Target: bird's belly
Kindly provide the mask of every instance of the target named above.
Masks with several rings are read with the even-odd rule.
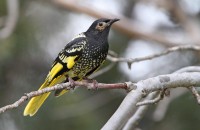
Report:
[[[77,77],[81,78],[86,76],[87,73],[91,71],[91,70],[95,68],[101,64],[101,62],[97,63],[98,62],[91,59],[82,59],[78,61],[77,61],[73,67],[68,73],[68,76],[71,77]]]
[[[73,70],[69,70],[71,71],[68,71],[66,75],[68,76],[66,77],[74,78],[72,77],[77,77],[78,76]]]

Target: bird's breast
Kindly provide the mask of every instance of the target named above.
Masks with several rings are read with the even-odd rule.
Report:
[[[85,46],[85,48],[83,52],[81,57],[76,62],[72,69],[73,70],[70,75],[74,77],[74,75],[77,75],[78,77],[82,77],[86,75],[89,72],[95,68],[101,65],[104,60],[105,60],[108,52],[108,47],[104,47],[106,48],[99,46],[91,45],[89,46]]]

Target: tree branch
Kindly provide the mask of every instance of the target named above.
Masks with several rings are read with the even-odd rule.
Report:
[[[116,57],[108,55],[107,58],[109,60],[113,62],[126,62],[130,64],[134,63],[135,62],[140,62],[146,60],[151,60],[151,59],[166,55],[173,52],[178,51],[190,50],[195,51],[200,51],[200,46],[194,45],[185,45],[183,46],[177,46],[169,48],[166,50],[160,53],[155,54],[139,58],[130,58]]]
[[[157,95],[159,96],[153,99],[152,98],[150,99],[147,98],[145,101],[139,102],[135,105],[137,106],[148,105],[157,103],[164,98],[165,90],[164,90],[160,91],[161,92]]]
[[[142,98],[144,93],[148,93],[165,89],[180,87],[181,87],[200,86],[200,73],[195,72],[191,73],[183,73],[179,74],[175,73],[176,74],[163,75],[155,77],[140,81],[132,85],[136,87],[136,89],[135,90],[131,90],[127,95],[117,110],[113,115],[103,127],[102,130],[120,130],[135,112],[137,110],[136,103],[140,101]]]
[[[134,114],[128,121],[125,125],[123,129],[124,130],[134,130],[137,126],[139,123],[139,122],[142,118],[147,110],[148,110],[149,106],[150,105],[146,105],[142,106],[138,107],[138,108]],[[152,93],[151,93],[147,96],[146,100],[151,100],[155,98],[157,95],[158,97],[158,92],[154,92]]]
[[[97,89],[98,88],[103,89],[126,89],[129,87],[126,84],[126,83],[107,84],[102,83],[98,83],[96,88],[96,84],[95,86],[94,83],[89,83],[85,80],[81,81],[74,81],[73,84],[69,82],[55,85],[55,86],[45,88],[37,91],[33,91],[29,93],[28,93],[23,96],[18,100],[12,104],[5,106],[1,108],[0,109],[0,113],[2,113],[6,111],[7,110],[11,109],[16,108],[24,102],[29,99],[36,96],[42,95],[42,94],[57,90],[62,89],[70,89],[75,87],[76,86],[87,87],[85,88],[91,89]]]
[[[200,105],[200,96],[198,92],[195,88],[195,87],[192,86],[187,88],[192,92],[193,95],[196,99],[198,104]]]
[[[194,72],[191,73],[183,73],[179,74],[179,73],[164,75],[159,76],[140,81],[136,83],[128,82],[124,83],[106,84],[102,83],[98,83],[97,88],[106,89],[127,89],[131,90],[125,98],[118,109],[115,113],[109,120],[102,129],[105,130],[109,129],[110,130],[116,130],[121,129],[137,109],[136,104],[138,102],[143,98],[144,94],[148,94],[155,91],[159,91],[165,89],[180,87],[200,86],[200,73]],[[69,82],[60,84],[50,87],[36,91],[31,92],[26,94],[19,99],[19,100],[14,103],[1,108],[0,109],[0,113],[2,113],[6,111],[7,110],[12,109],[17,107],[27,100],[33,97],[59,89],[70,89],[75,87],[76,86],[85,87],[89,89],[96,89],[94,83],[89,83],[88,81],[84,80],[82,81],[74,81],[73,83]]]
[[[169,105],[171,101],[172,101],[182,95],[186,93],[187,91],[188,93],[187,89],[181,89],[177,90],[172,90],[174,91],[170,93],[170,96],[171,97],[167,98],[158,104],[156,109],[153,114],[153,119],[156,121],[160,121],[164,118]],[[200,66],[190,66],[188,67],[189,66],[182,68],[174,72],[175,73],[191,72],[200,72]]]
[[[140,102],[139,102],[135,105],[145,105],[147,106],[143,106],[139,107],[132,117],[129,120],[126,124],[124,128],[124,130],[134,129],[139,122],[145,114],[146,110],[149,106],[148,104],[156,103],[161,100],[164,96],[164,95],[168,94],[165,92],[170,90],[168,89],[163,89],[165,90],[161,90],[161,92],[157,91],[157,95],[160,95],[157,98],[153,99],[148,98],[154,93],[151,93],[146,97],[144,101]],[[170,93],[170,98],[165,99],[162,103],[160,103],[154,113],[154,120],[159,121],[157,120],[161,120],[164,116],[166,112],[169,102],[181,94],[186,92],[186,89],[182,89],[182,92],[179,88],[178,92],[177,90],[172,91],[177,93],[172,93],[172,96]],[[188,66],[190,67],[185,67],[173,73],[193,72],[200,72],[200,67],[198,66]],[[194,87],[192,88],[194,96],[197,100],[197,103],[199,103],[199,95],[195,88]],[[190,86],[189,88],[191,88]],[[159,93],[161,94],[158,94]]]

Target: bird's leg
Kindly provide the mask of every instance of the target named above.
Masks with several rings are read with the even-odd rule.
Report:
[[[92,87],[91,85],[90,87],[96,89],[97,91],[98,87],[98,82],[96,80],[88,78],[89,77],[83,77],[82,79],[89,83],[93,83]],[[87,88],[89,89],[91,88]]]
[[[68,76],[68,80],[70,84],[70,86],[73,90],[75,87],[75,83],[73,79],[69,77]]]

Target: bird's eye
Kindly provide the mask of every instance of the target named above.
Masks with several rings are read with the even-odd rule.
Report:
[[[95,29],[96,29],[101,32],[107,27],[105,22],[99,22],[96,27]]]
[[[99,26],[103,26],[103,23],[99,23]]]

